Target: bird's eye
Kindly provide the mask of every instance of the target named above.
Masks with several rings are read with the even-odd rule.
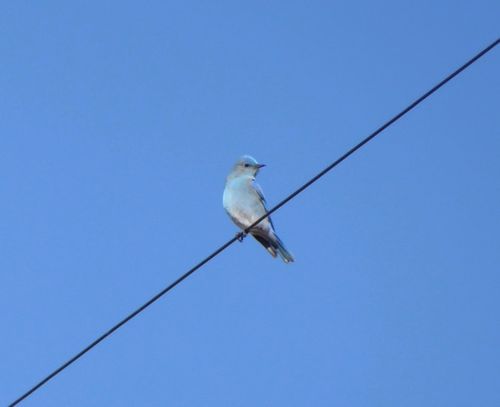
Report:
[[[245,162],[244,167],[249,167],[250,166],[247,162],[246,164]]]

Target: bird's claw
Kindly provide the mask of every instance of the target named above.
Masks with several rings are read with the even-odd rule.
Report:
[[[237,233],[236,237],[239,242],[243,242],[243,241],[247,234],[245,231],[244,231]]]

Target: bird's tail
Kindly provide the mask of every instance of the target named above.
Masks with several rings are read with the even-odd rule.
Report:
[[[275,234],[274,233],[275,241],[275,248],[277,252],[282,259],[285,263],[293,262],[294,258],[292,254],[288,251],[279,237]]]
[[[292,254],[286,249],[283,243],[279,237],[272,230],[270,234],[264,235],[260,233],[251,232],[254,238],[265,247],[270,254],[274,257],[278,255],[282,258],[285,263],[289,263],[294,261]]]

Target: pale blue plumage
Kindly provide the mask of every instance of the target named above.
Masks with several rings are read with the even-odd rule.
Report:
[[[238,160],[227,177],[223,198],[223,206],[235,224],[242,229],[246,229],[267,212],[264,195],[260,187],[255,181],[255,177],[264,165],[258,163],[252,156],[245,155]],[[278,254],[286,263],[295,261],[293,257],[276,234],[270,217],[268,217],[250,230],[250,234],[266,248],[270,254],[274,257]]]

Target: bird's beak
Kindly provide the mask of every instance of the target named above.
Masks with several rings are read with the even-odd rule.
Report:
[[[257,168],[259,169],[266,166],[266,164],[257,164]]]

